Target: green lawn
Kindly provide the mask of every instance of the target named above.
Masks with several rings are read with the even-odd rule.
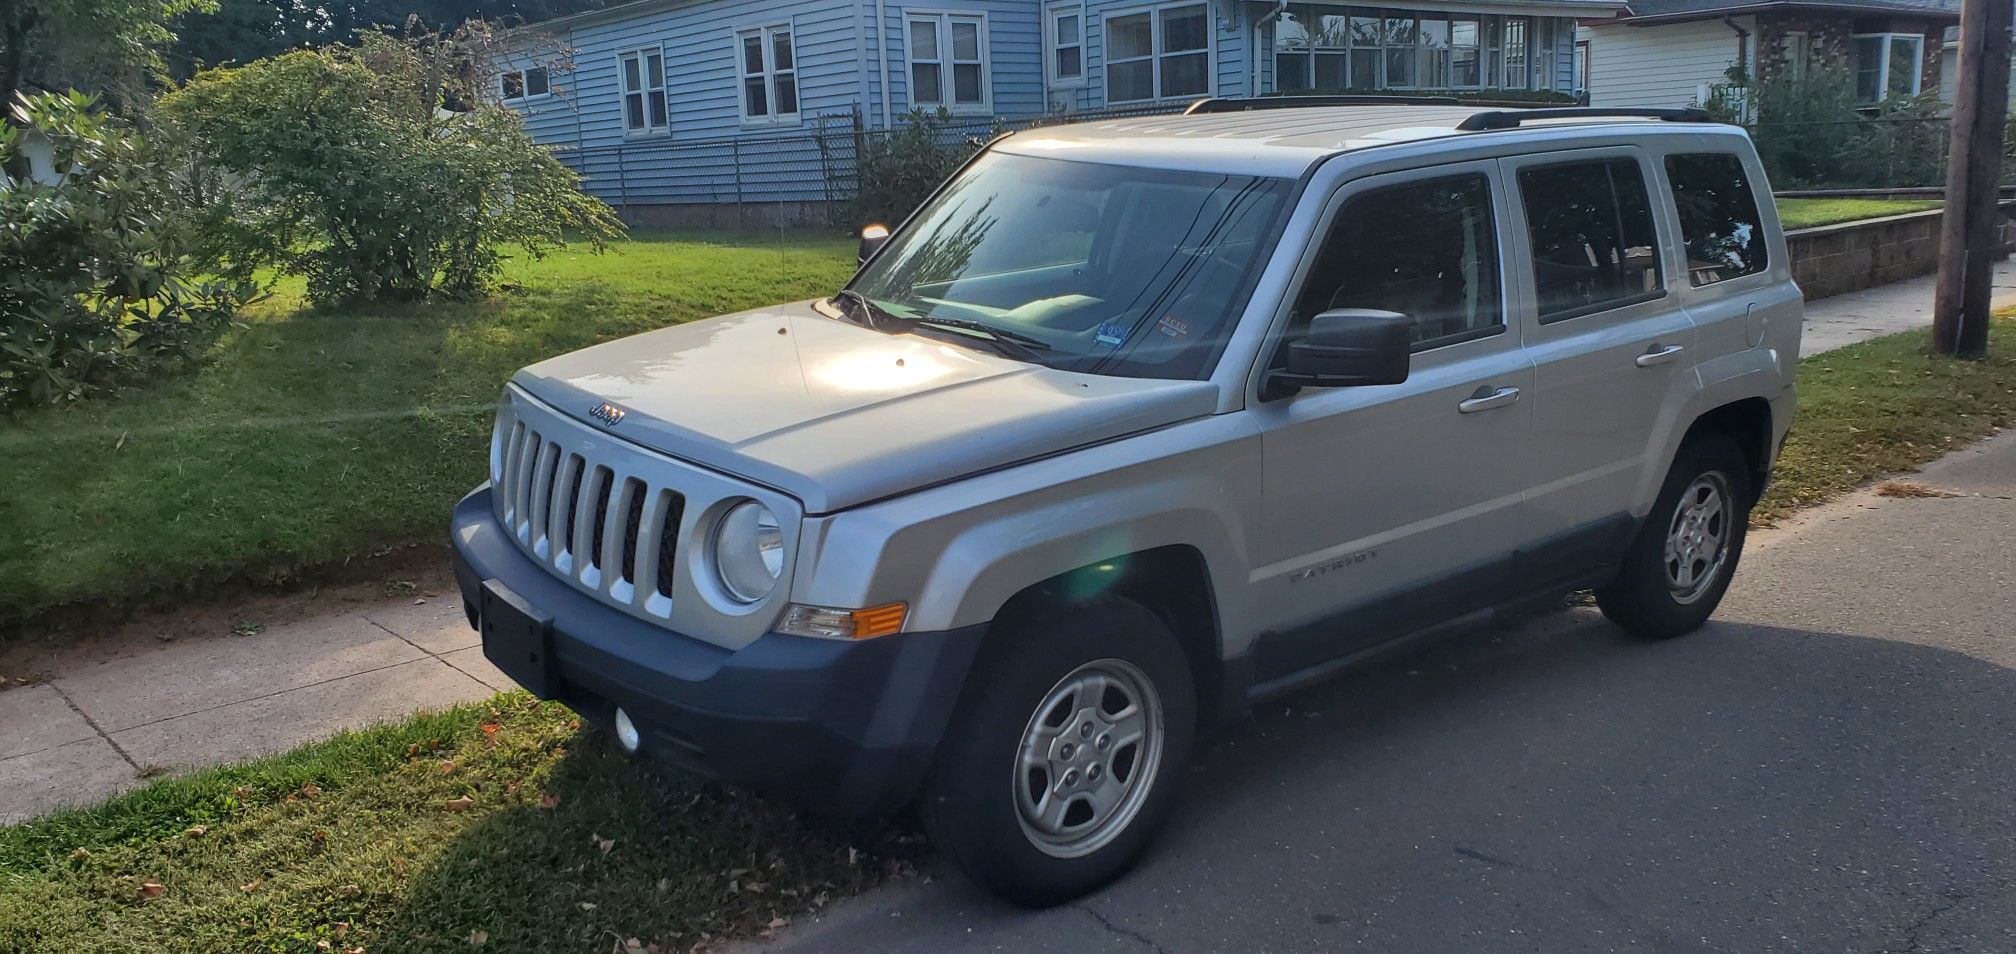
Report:
[[[74,952],[350,951],[391,952],[686,950],[710,938],[760,934],[902,870],[918,841],[898,828],[806,822],[781,806],[666,773],[617,752],[559,706],[508,693],[484,703],[344,736],[266,760],[161,781],[100,806],[0,829],[0,950],[15,954]]]
[[[1937,200],[1851,198],[1779,198],[1777,202],[1782,228],[1790,230],[1938,208],[1943,204]]]
[[[246,327],[228,334],[202,371],[162,387],[64,410],[32,412],[0,424],[0,623],[75,600],[126,599],[155,590],[236,577],[275,579],[307,566],[379,552],[391,545],[441,540],[452,501],[483,479],[492,405],[511,371],[538,359],[657,326],[830,292],[851,274],[854,242],[835,235],[772,232],[739,235],[643,234],[600,255],[577,249],[508,266],[504,290],[487,304],[425,304],[338,314],[303,310],[297,285],[252,312]]]

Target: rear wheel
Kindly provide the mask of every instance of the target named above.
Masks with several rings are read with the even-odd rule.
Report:
[[[1635,634],[1651,638],[1672,638],[1697,628],[1712,614],[1726,591],[1741,556],[1752,497],[1747,459],[1731,438],[1716,432],[1694,437],[1682,446],[1654,507],[1626,555],[1616,581],[1595,591],[1598,604],[1607,618]]]
[[[922,802],[922,819],[933,840],[969,877],[1010,901],[1033,906],[1056,904],[1092,891],[1124,873],[1140,856],[1172,805],[1195,732],[1195,702],[1189,666],[1174,636],[1155,614],[1129,599],[1107,598],[1006,627],[993,635],[943,744]]]

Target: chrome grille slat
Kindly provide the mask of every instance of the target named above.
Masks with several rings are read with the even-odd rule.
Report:
[[[688,501],[687,491],[643,463],[636,450],[599,436],[585,444],[571,422],[535,405],[531,412],[515,400],[502,409],[494,434],[493,508],[520,550],[568,582],[629,613],[649,619],[670,620],[685,571],[678,553]],[[646,474],[660,475],[662,483],[646,478]]]

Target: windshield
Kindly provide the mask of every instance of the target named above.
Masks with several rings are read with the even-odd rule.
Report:
[[[1044,364],[1074,370],[1135,377],[1194,378],[1207,375],[1247,296],[1292,184],[1282,179],[1156,170],[991,153],[981,158],[923,209],[862,272],[851,286],[881,311],[901,319],[955,322],[977,335],[982,324],[1036,345]]]

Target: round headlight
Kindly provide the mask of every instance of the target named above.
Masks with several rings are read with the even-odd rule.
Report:
[[[769,509],[754,501],[745,501],[729,510],[716,527],[713,539],[713,564],[720,583],[733,598],[745,603],[753,603],[769,595],[781,575],[784,560],[783,537],[777,518]]]

